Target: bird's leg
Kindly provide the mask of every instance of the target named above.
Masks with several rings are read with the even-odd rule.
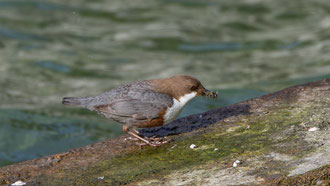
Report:
[[[126,125],[123,125],[123,131],[132,136],[138,139],[151,146],[159,146],[163,144],[164,143],[157,143],[157,142],[155,143],[146,139],[147,138],[142,137],[140,133],[135,129],[131,130],[133,131],[129,130],[133,127],[132,126],[128,124],[124,124]]]

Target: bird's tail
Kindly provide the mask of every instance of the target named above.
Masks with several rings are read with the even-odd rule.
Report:
[[[82,99],[78,97],[64,97],[62,100],[62,104],[67,105],[72,105],[77,106],[82,104]]]
[[[86,108],[90,110],[94,110],[94,106],[105,102],[105,100],[98,97],[90,96],[88,97],[64,97],[62,100],[62,104],[67,105],[78,106]]]

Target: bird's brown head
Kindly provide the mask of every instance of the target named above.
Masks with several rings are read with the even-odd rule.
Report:
[[[186,94],[190,94],[191,93],[196,92],[196,95],[201,96],[206,96],[212,98],[217,98],[217,93],[208,90],[203,86],[199,80],[194,77],[187,75],[176,75],[178,76],[173,76],[169,78],[161,79],[156,80],[157,84],[156,86],[158,91],[168,94],[178,99]]]

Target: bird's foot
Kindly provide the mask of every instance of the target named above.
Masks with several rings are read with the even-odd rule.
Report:
[[[140,146],[138,147],[148,146],[148,145],[156,147],[170,142],[172,140],[168,140],[164,137],[165,138],[159,137],[152,136],[154,137],[150,137],[148,138],[146,137],[145,136],[143,141],[140,141],[142,140],[134,137],[128,137],[124,139],[125,141],[130,140],[134,141],[136,145]]]
[[[166,139],[166,137],[158,137],[152,136],[154,137],[150,137],[146,139],[149,141],[149,145],[154,146],[160,146],[164,144],[169,143],[171,140]]]
[[[170,142],[170,140],[166,140],[166,138],[161,138],[153,137],[147,138],[138,133],[138,131],[134,130],[133,131],[125,130],[124,130],[125,132],[135,138],[131,138],[132,139],[137,138],[137,139],[142,141],[148,145],[153,146],[160,146],[166,143]],[[130,138],[127,138],[126,137],[125,141],[128,139]]]

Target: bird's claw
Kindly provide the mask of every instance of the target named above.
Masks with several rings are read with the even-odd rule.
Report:
[[[149,145],[154,146],[160,146],[164,144],[168,143],[172,140],[167,140],[166,137],[158,137],[152,136],[154,137],[150,137],[146,139],[149,141]]]
[[[166,137],[158,137],[152,136],[154,137],[148,137],[150,138],[144,137],[144,139],[148,142],[143,142],[139,139],[134,137],[128,137],[124,139],[125,141],[130,140],[134,141],[137,145],[141,147],[144,146],[150,145],[151,146],[157,147],[170,142],[172,140],[167,140]]]

